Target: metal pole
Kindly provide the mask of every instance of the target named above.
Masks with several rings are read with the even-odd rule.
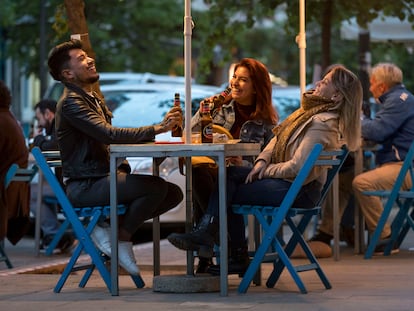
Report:
[[[191,126],[188,125],[191,119],[191,56],[191,44],[192,28],[191,5],[191,0],[185,0],[185,5],[184,28],[184,55],[185,77],[185,119],[188,124],[185,127],[185,141],[190,143],[191,139]]]
[[[306,87],[306,43],[305,20],[305,0],[300,0],[299,5],[299,16],[300,22],[299,29],[299,33],[296,39],[296,41],[298,45],[300,54],[300,86],[301,94],[305,93]]]
[[[192,116],[191,101],[191,44],[192,28],[191,5],[191,0],[185,0],[184,32],[184,55],[185,77],[185,129],[184,133],[185,137],[185,142],[191,143],[191,126],[190,121]],[[191,158],[186,157],[185,165],[186,183],[186,232],[190,232],[192,227],[192,171]],[[193,275],[194,261],[193,253],[189,250],[187,253],[187,275]]]

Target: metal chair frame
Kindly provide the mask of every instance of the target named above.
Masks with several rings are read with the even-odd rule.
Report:
[[[299,289],[301,293],[307,293],[307,289],[299,275],[300,272],[315,270],[326,289],[330,289],[331,285],[312,251],[309,247],[303,235],[306,228],[314,216],[319,214],[324,200],[348,154],[348,149],[344,146],[341,150],[329,151],[323,151],[322,144],[315,144],[306,161],[291,185],[280,206],[242,205],[233,205],[233,212],[245,215],[254,215],[262,227],[263,235],[259,246],[255,251],[253,259],[243,277],[238,289],[239,293],[245,293],[259,270],[261,263],[269,260],[273,262],[273,269],[266,283],[267,288],[274,287],[284,269],[287,268]],[[314,207],[308,209],[298,208],[294,208],[294,202],[308,175],[314,166],[329,166],[327,180],[321,193],[321,198]],[[295,266],[289,258],[295,248],[299,243],[306,254],[309,263]],[[285,222],[293,233],[286,244],[279,233],[281,231]],[[301,216],[299,221],[293,218],[297,216]]]
[[[82,270],[86,270],[78,286],[84,288],[96,267],[108,289],[111,293],[111,276],[106,264],[109,258],[101,253],[95,246],[91,239],[90,234],[97,224],[101,217],[109,217],[110,213],[110,206],[97,206],[76,208],[72,205],[61,185],[51,168],[61,165],[61,161],[56,154],[51,154],[43,153],[39,148],[35,147],[32,152],[38,166],[47,181],[53,190],[60,205],[67,219],[67,226],[71,226],[79,242],[55,287],[54,292],[59,293],[72,272]],[[89,255],[92,263],[86,264],[80,264],[76,265],[82,251]],[[141,288],[145,285],[141,276],[130,275],[137,288]],[[125,206],[121,205],[118,208],[118,215],[124,214],[126,210]],[[83,224],[87,218],[87,225]]]
[[[37,167],[35,166],[28,168],[21,168],[16,164],[12,164],[9,168],[6,174],[4,184],[6,190],[10,184],[10,183],[15,182],[23,182],[30,183],[33,178],[37,172]],[[0,241],[0,262],[4,261],[9,269],[13,268],[12,264],[6,253],[4,245],[4,241]]]
[[[390,238],[384,251],[384,255],[386,256],[390,255],[393,246],[401,247],[400,246],[407,233],[410,228],[414,230],[414,211],[413,207],[414,193],[414,170],[413,166],[414,156],[414,141],[413,141],[408,152],[392,189],[390,190],[366,191],[363,192],[364,195],[375,196],[381,197],[385,202],[384,207],[376,228],[370,236],[369,242],[363,258],[368,259],[372,258],[375,248],[379,241],[381,233],[390,216],[393,207],[397,207],[398,211],[391,224],[392,233]],[[411,179],[411,189],[402,190],[402,186],[407,174],[409,174]]]

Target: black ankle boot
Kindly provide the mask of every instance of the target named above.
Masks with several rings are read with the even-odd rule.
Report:
[[[199,257],[212,258],[213,256],[213,248],[218,232],[219,226],[217,217],[205,214],[198,225],[194,228],[192,232],[183,234],[179,233],[172,233],[167,237],[168,241],[176,247],[180,249],[185,250],[198,251]]]
[[[196,270],[196,274],[207,273],[208,268],[213,265],[213,263],[212,258],[208,258],[200,257],[199,260],[198,265]]]
[[[328,245],[330,245],[331,241],[333,238],[333,236],[324,232],[320,231],[318,231],[316,235],[309,240],[312,241],[319,241],[324,243]]]
[[[228,261],[228,274],[237,274],[241,277],[243,276],[248,267],[250,263],[247,247],[243,247],[241,248],[233,249],[232,248],[230,257]],[[220,265],[211,265],[207,270],[207,272],[213,275],[220,275]]]

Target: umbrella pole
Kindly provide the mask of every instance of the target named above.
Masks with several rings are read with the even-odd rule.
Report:
[[[191,142],[191,130],[190,121],[192,116],[191,113],[191,51],[191,44],[192,28],[191,5],[191,0],[185,0],[185,5],[184,28],[184,60],[185,82],[185,118],[186,122],[185,131],[185,142]]]
[[[300,18],[299,33],[297,37],[296,36],[296,41],[298,45],[300,54],[300,86],[301,94],[303,94],[306,90],[306,43],[305,20],[305,0],[300,0],[299,5],[299,20]]]
[[[191,119],[192,115],[191,102],[191,41],[192,29],[191,6],[191,0],[185,0],[184,32],[184,54],[185,88],[185,125],[184,129],[185,141],[187,143],[191,143]],[[186,232],[190,232],[192,227],[192,166],[190,157],[186,157],[185,171],[186,183],[186,193],[185,197],[186,201]],[[192,251],[187,251],[187,275],[193,275],[194,271],[194,259]]]

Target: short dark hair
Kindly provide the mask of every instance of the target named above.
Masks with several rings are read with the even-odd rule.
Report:
[[[51,75],[55,80],[60,81],[63,79],[61,74],[62,70],[68,68],[68,63],[70,60],[69,51],[75,49],[82,49],[82,45],[81,41],[77,40],[71,40],[60,44],[55,47],[50,51],[48,59],[48,63],[49,71]]]
[[[43,99],[35,105],[34,109],[36,110],[38,107],[40,111],[43,115],[45,113],[46,109],[50,109],[49,110],[54,113],[56,112],[56,107],[57,103],[55,100],[51,99]]]
[[[5,108],[10,108],[11,104],[11,94],[9,89],[5,83],[4,81],[0,80],[0,107]]]

